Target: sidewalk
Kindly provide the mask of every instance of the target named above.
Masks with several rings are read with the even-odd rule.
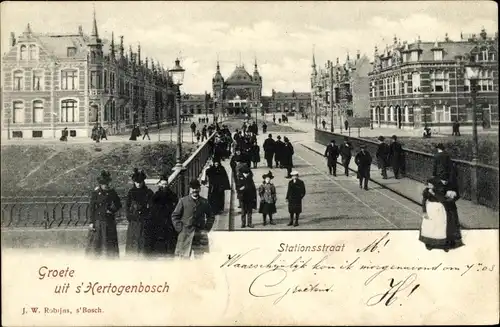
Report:
[[[421,195],[424,188],[424,184],[408,178],[403,177],[397,180],[394,177],[392,171],[388,170],[388,179],[382,179],[381,175],[376,165],[372,164],[371,169],[370,181],[399,195],[419,205],[420,205],[422,200]],[[498,211],[479,205],[475,204],[470,201],[464,200],[458,200],[457,205],[461,223],[464,228],[468,228],[472,225],[479,229],[486,228],[499,228]],[[317,154],[323,156],[325,150],[324,146],[313,141],[304,141],[300,144]],[[351,171],[356,172],[357,168],[353,158],[350,163],[349,168]],[[338,161],[337,173],[343,167]],[[477,217],[480,217],[480,221],[478,221]]]

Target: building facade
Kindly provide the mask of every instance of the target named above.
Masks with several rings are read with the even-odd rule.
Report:
[[[370,105],[369,90],[370,84],[368,75],[372,67],[369,59],[366,55],[362,55],[358,52],[354,60],[347,55],[346,61],[341,65],[338,57],[335,64],[329,60],[325,63],[324,68],[318,67],[317,68],[314,53],[313,58],[311,80],[311,116],[316,111],[318,116],[330,118],[337,125],[341,124],[344,120],[353,117],[365,118],[370,116]]]
[[[210,93],[206,93],[202,94],[183,94],[181,98],[181,103],[182,113],[185,115],[204,114],[208,115],[214,113],[214,102],[212,97]]]
[[[243,65],[237,65],[235,69],[227,79],[224,79],[220,71],[220,66],[218,61],[216,72],[212,82],[213,93],[216,112],[230,114],[247,113],[258,108],[262,108],[261,96],[262,98],[262,78],[258,71],[257,61],[255,61],[253,75],[249,74]]]
[[[294,113],[305,113],[310,111],[311,101],[311,92],[295,92],[295,89],[291,92],[277,92],[273,89],[268,106],[269,108],[269,112]]]
[[[470,82],[465,76],[464,65],[471,59],[482,66],[477,89],[477,119],[486,128],[498,123],[498,34],[492,37],[483,29],[479,35],[462,35],[459,41],[451,41],[446,34],[442,41],[428,42],[416,41],[412,43],[401,42],[394,38],[394,42],[381,53],[375,48],[373,67],[370,73],[370,98],[371,120],[373,127],[416,128],[450,126],[457,120],[463,125],[472,125],[472,99],[470,93]]]
[[[175,94],[173,84],[166,71],[158,64],[147,58],[143,61],[141,57],[140,45],[135,54],[130,47],[127,54],[124,48],[122,36],[116,45],[113,34],[110,41],[99,37],[96,19],[94,13],[91,36],[84,34],[81,25],[75,34],[53,34],[35,33],[28,24],[25,31],[17,37],[11,32],[10,47],[2,59],[2,138],[52,138],[59,137],[63,128],[68,127],[70,137],[82,137],[89,136],[94,125],[99,124],[107,129],[108,133],[119,132],[134,124],[152,124],[165,121],[174,115]]]

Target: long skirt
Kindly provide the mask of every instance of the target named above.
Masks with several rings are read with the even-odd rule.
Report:
[[[126,254],[136,254],[143,253],[145,249],[145,229],[144,223],[145,222],[141,221],[134,220],[129,222],[127,230],[126,249]]]
[[[449,210],[447,210],[443,204],[439,202],[426,202],[426,209],[428,218],[422,220],[419,240],[423,242],[428,248],[449,249],[463,245],[461,238],[460,229],[457,215]]]
[[[216,214],[224,210],[225,195],[223,190],[218,190],[220,191],[210,191],[208,194],[208,201],[212,212]]]
[[[271,215],[276,213],[277,212],[275,203],[269,203],[262,201],[261,200],[259,207],[259,213],[267,215]]]
[[[94,224],[94,229],[88,232],[87,241],[86,254],[99,256],[103,255],[107,257],[119,257],[119,252],[118,241],[116,223],[114,220],[105,221],[101,220],[97,220]]]

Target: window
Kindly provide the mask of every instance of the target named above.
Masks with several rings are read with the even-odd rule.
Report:
[[[469,92],[471,90],[470,85],[470,80],[466,78],[464,78],[464,92]]]
[[[449,74],[448,72],[440,71],[432,71],[430,75],[432,92],[449,92]]]
[[[43,136],[43,131],[32,131],[32,137],[35,138],[42,138]]]
[[[23,138],[23,132],[21,131],[13,131],[12,133],[12,137],[15,138]]]
[[[33,110],[32,115],[33,119],[33,123],[43,123],[44,117],[44,111],[43,102],[40,100],[36,100],[34,101],[33,102]]]
[[[28,59],[27,54],[27,46],[25,45],[21,45],[20,48],[20,60],[24,60]]]
[[[29,48],[29,59],[32,60],[38,59],[37,49],[36,45],[30,45]]]
[[[76,48],[74,47],[68,47],[67,50],[67,57],[71,57],[75,56],[76,52]]]
[[[370,94],[371,97],[375,97],[376,96],[375,94],[376,90],[375,81],[371,81]]]
[[[389,111],[390,109],[389,115],[389,119],[391,122],[395,121],[394,116],[394,110],[393,106],[390,106]]]
[[[443,105],[439,105],[434,107],[434,122],[439,122],[437,123],[444,122],[451,122],[451,108],[448,106]]]
[[[77,74],[78,76],[77,70],[63,70],[61,73],[61,89],[64,90],[76,90],[78,87]]]
[[[78,121],[78,113],[77,102],[76,100],[68,99],[69,100],[65,100],[61,101],[61,122],[73,122]]]
[[[443,51],[441,50],[434,50],[433,53],[435,62],[436,61],[442,61],[443,59]]]
[[[14,102],[13,103],[13,122],[14,124],[19,123],[23,123],[24,121],[24,102],[20,101],[16,101]]]
[[[407,62],[407,53],[403,53],[402,56],[402,62],[405,63]]]
[[[101,87],[101,75],[96,71],[91,71],[90,78],[90,88],[93,89],[100,89]]]
[[[484,70],[480,72],[477,88],[478,91],[493,91],[493,71]]]
[[[386,107],[384,107],[384,121],[387,122],[388,120],[388,108]]]
[[[417,51],[412,51],[411,54],[411,61],[413,62],[417,62],[419,59],[419,52]]]
[[[409,110],[408,106],[405,106],[404,109],[404,122],[408,123],[409,121]]]
[[[495,53],[491,52],[489,52],[488,60],[491,61],[495,61]]]
[[[416,72],[418,73],[412,73],[412,87],[413,93],[418,93],[421,91],[420,82],[420,73]]]
[[[107,70],[104,70],[103,86],[105,90],[106,89],[108,88],[108,74]]]
[[[394,85],[395,95],[399,95],[400,93],[400,76],[396,76],[394,79]]]
[[[24,89],[23,79],[24,77],[24,72],[19,70],[17,71],[15,71],[13,75],[13,90],[19,91]]]
[[[43,72],[41,71],[33,71],[32,86],[32,90],[36,91],[43,90]]]
[[[488,50],[485,49],[481,51],[481,54],[479,59],[481,60],[479,61],[487,61],[488,59]]]

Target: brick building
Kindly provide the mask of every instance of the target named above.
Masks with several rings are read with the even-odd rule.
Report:
[[[181,99],[181,103],[182,113],[185,115],[204,114],[208,115],[213,114],[214,106],[214,102],[211,94],[205,92],[204,94],[183,94]]]
[[[119,44],[115,44],[114,34],[109,41],[99,37],[96,19],[94,13],[91,35],[85,35],[81,26],[71,34],[53,34],[35,33],[28,24],[24,32],[16,38],[11,32],[10,47],[2,59],[2,138],[48,138],[59,137],[62,129],[67,127],[71,136],[89,136],[93,126],[98,123],[111,132],[117,132],[135,123],[148,124],[165,121],[168,117],[174,117],[175,94],[172,83],[166,71],[158,64],[147,58],[141,59],[140,45],[135,54],[130,46],[127,54],[121,36]]]
[[[459,41],[451,41],[446,34],[442,41],[428,42],[416,41],[412,43],[398,41],[395,37],[392,46],[387,46],[381,53],[375,48],[373,67],[370,73],[370,97],[371,119],[374,127],[419,128],[426,126],[430,127],[451,126],[456,119],[463,125],[472,125],[472,106],[470,92],[470,81],[464,77],[464,65],[471,55],[474,61],[482,65],[482,71],[478,82],[477,111],[478,120],[487,128],[493,123],[498,124],[498,34],[491,38],[483,28],[479,35],[462,35]]]
[[[276,92],[273,88],[268,107],[270,112],[278,112],[285,113],[292,112],[305,113],[310,111],[311,101],[311,92],[295,92],[295,89],[291,92]]]
[[[261,107],[262,85],[262,78],[258,71],[257,61],[255,61],[253,74],[251,76],[243,65],[237,65],[234,70],[228,78],[225,80],[220,72],[219,62],[217,62],[216,72],[212,81],[213,92],[216,112],[223,112],[231,114],[247,113],[253,109]]]
[[[346,119],[350,117],[369,117],[370,113],[369,109],[370,107],[369,90],[370,84],[368,75],[371,69],[371,64],[369,59],[366,55],[362,55],[358,52],[354,60],[347,55],[346,61],[341,65],[338,57],[335,64],[329,60],[325,63],[324,68],[318,67],[317,68],[314,53],[313,58],[311,80],[311,109],[310,114],[314,115],[315,106],[319,116],[330,118],[333,113],[334,124],[338,125]]]

